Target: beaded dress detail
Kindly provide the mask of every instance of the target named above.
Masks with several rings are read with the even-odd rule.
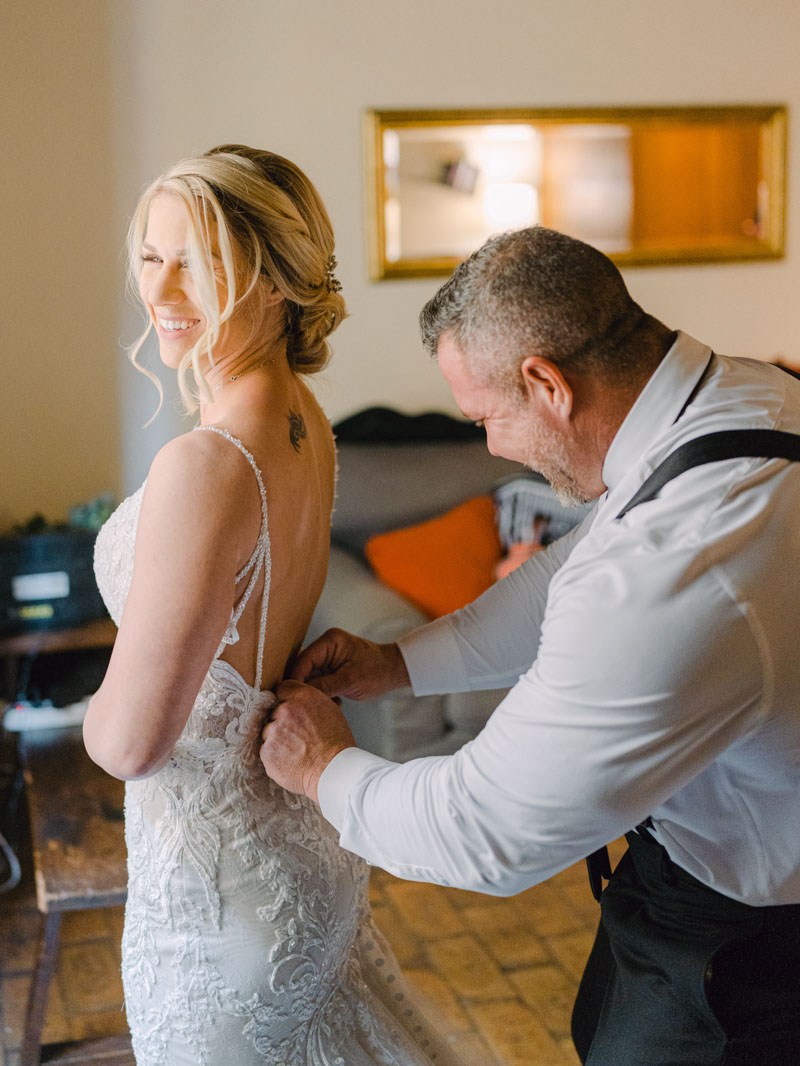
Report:
[[[266,777],[258,757],[261,727],[276,697],[260,688],[270,584],[270,547],[267,519],[267,498],[260,470],[249,450],[223,428],[197,427],[220,434],[246,457],[258,482],[263,518],[254,554],[236,578],[244,588],[233,609],[230,622],[168,763],[151,777],[127,783],[125,808],[129,882],[122,950],[126,1008],[137,1066],[432,1066],[457,1066],[451,1053],[427,1027],[388,947],[372,921],[367,900],[368,867],[361,859],[339,847],[337,834],[310,800],[290,794]],[[98,535],[95,553],[95,576],[111,616],[119,623],[130,583],[142,488],[119,506]],[[227,645],[238,641],[237,624],[263,577],[258,648],[254,687],[220,657]]]

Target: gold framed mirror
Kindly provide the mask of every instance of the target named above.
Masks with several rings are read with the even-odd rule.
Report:
[[[419,111],[371,110],[365,114],[365,132],[370,276],[375,279],[448,274],[492,233],[539,223],[563,231],[597,246],[620,265],[711,262],[782,257],[784,251],[786,107],[754,106]]]

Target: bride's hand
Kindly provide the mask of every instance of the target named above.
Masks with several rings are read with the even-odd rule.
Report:
[[[338,628],[329,630],[299,654],[290,673],[291,680],[304,682],[330,697],[346,697],[353,700],[367,700],[378,696],[392,689],[409,685],[410,681],[403,658],[396,643],[380,644],[356,636]]]
[[[345,719],[336,703],[315,689],[294,681],[283,681],[274,689],[278,700],[262,733],[263,742],[259,754],[268,776],[288,791],[305,795],[318,803],[317,787],[320,776],[333,757],[346,748],[355,746],[355,740]]]

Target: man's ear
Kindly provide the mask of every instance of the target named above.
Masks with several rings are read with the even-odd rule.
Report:
[[[523,386],[529,399],[540,405],[544,405],[545,410],[560,421],[568,421],[572,413],[574,400],[573,390],[558,366],[546,358],[534,355],[530,355],[524,358],[520,366]]]

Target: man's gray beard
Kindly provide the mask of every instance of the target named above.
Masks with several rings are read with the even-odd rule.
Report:
[[[530,468],[542,474],[548,481],[561,505],[568,508],[580,506],[588,502],[591,498],[577,486],[569,474],[565,472],[548,472],[542,469],[538,469],[527,463]]]
[[[585,504],[591,498],[580,487],[568,467],[568,461],[562,440],[556,433],[548,428],[537,425],[531,427],[525,460],[525,465],[544,476],[550,484],[561,506],[573,507]]]

